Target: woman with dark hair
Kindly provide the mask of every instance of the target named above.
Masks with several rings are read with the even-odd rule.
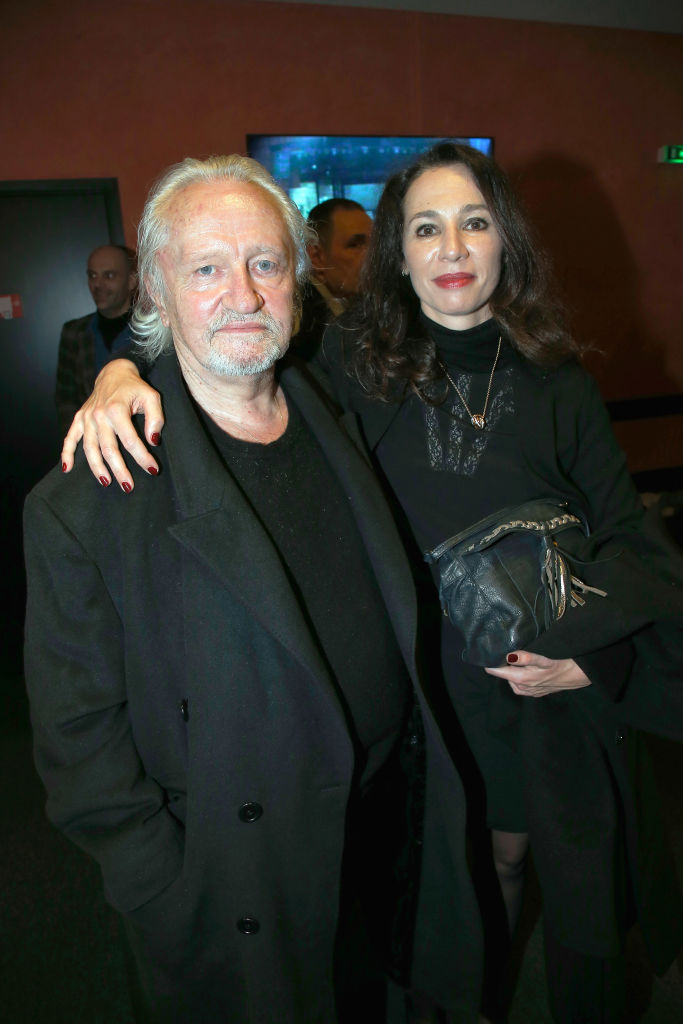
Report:
[[[378,206],[360,300],[349,322],[333,331],[324,344],[337,392],[346,393],[349,406],[357,382],[365,398],[401,407],[400,415],[376,442],[366,435],[407,528],[406,544],[424,551],[497,509],[535,496],[538,487],[523,479],[515,432],[519,413],[514,398],[521,355],[535,367],[556,367],[577,355],[578,347],[566,328],[560,305],[549,295],[548,270],[505,175],[492,160],[468,146],[442,142],[388,180]],[[462,637],[444,622],[441,643],[446,683],[486,786],[487,816],[492,829],[493,855],[511,932],[519,913],[528,840],[518,759],[507,742],[498,742],[482,720],[493,685],[480,668],[462,663]],[[542,684],[548,689],[589,685],[580,668],[548,665]],[[427,582],[423,594],[434,590]]]
[[[445,377],[437,365],[434,346],[411,345],[408,338],[415,329],[415,316],[425,300],[414,288],[404,257],[405,232],[404,223],[404,203],[412,185],[426,172],[452,172],[472,183],[482,210],[486,209],[489,223],[475,219],[463,232],[470,237],[491,227],[500,247],[493,258],[498,277],[472,299],[470,281],[443,288],[444,295],[458,295],[458,301],[452,304],[454,315],[473,317],[481,322],[492,316],[515,348],[534,363],[547,366],[557,365],[578,353],[578,347],[567,330],[561,308],[549,291],[547,261],[536,244],[507,177],[493,161],[474,148],[453,143],[442,143],[430,149],[411,165],[388,180],[378,205],[357,316],[363,343],[357,361],[362,385],[378,396],[386,399],[385,387],[392,377],[421,389]],[[419,237],[434,236],[434,229],[422,225]],[[429,337],[424,328],[420,333],[423,341]],[[427,302],[433,316],[438,310]],[[467,324],[451,324],[454,330]]]
[[[683,939],[680,894],[651,801],[642,798],[648,770],[635,724],[681,739],[680,690],[666,687],[680,672],[681,571],[643,527],[643,512],[595,385],[578,364],[579,351],[550,287],[548,269],[506,177],[493,161],[469,147],[442,142],[388,181],[378,206],[359,303],[324,337],[322,359],[340,406],[354,416],[392,504],[413,564],[424,617],[422,644],[442,722],[451,721],[452,753],[469,787],[473,868],[491,948],[513,931],[519,915],[527,850],[530,843],[542,890],[549,995],[554,1019],[563,1024],[616,1024],[624,1018],[622,942],[627,928],[637,920],[657,971],[668,967]],[[465,637],[442,616],[437,595],[438,567],[426,568],[423,554],[495,511],[541,497],[564,500],[587,520],[591,532],[573,552],[591,586],[580,602],[525,650],[511,650],[502,663],[482,667],[465,661]],[[111,424],[140,465],[150,467],[150,457],[123,417],[123,410],[147,411],[147,438],[159,432],[164,419],[138,379],[132,382],[112,363],[98,405],[101,444],[120,484],[133,484],[114,447]],[[95,475],[108,477],[94,441],[95,417],[86,421],[87,453]],[[77,417],[62,455],[67,470],[84,421]],[[438,1019],[415,999],[414,1020]],[[488,851],[478,842],[481,824],[491,831]],[[665,623],[666,641],[653,640],[654,623]],[[492,854],[495,874],[484,869]],[[491,1018],[505,1009],[486,1009]]]

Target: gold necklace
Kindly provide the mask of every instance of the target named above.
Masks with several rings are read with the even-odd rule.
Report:
[[[472,413],[465,399],[457,385],[449,374],[445,365],[439,360],[439,364],[445,375],[448,382],[453,388],[460,399],[468,414],[474,428],[478,430],[483,430],[486,425],[486,413],[488,406],[494,374],[496,369],[501,349],[502,341],[502,336],[499,336],[498,346],[490,376],[484,406],[482,412],[478,414]]]

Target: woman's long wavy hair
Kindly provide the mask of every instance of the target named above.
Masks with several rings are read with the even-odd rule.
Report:
[[[349,368],[369,395],[386,400],[410,387],[433,404],[443,400],[443,388],[436,385],[444,380],[435,345],[419,321],[420,304],[408,277],[402,274],[403,259],[404,200],[410,186],[425,171],[441,167],[463,166],[470,172],[487,205],[503,244],[500,281],[489,301],[491,313],[514,347],[527,359],[540,366],[553,367],[580,352],[566,325],[563,308],[551,291],[549,262],[533,238],[533,234],[506,175],[493,160],[469,146],[443,141],[424,153],[410,166],[389,178],[379,201],[358,300],[350,319],[356,336]]]

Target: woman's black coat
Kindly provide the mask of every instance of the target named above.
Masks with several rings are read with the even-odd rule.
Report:
[[[680,556],[645,520],[641,501],[631,480],[594,381],[574,362],[545,373],[519,357],[515,401],[518,417],[518,441],[527,472],[538,485],[534,496],[566,499],[585,513],[593,533],[574,554],[593,564],[580,566],[583,580],[608,592],[606,599],[589,595],[586,607],[571,610],[530,648],[551,658],[575,658],[595,685],[539,698],[519,698],[502,681],[489,710],[489,725],[517,748],[522,763],[531,846],[542,886],[545,923],[559,943],[590,956],[609,957],[620,949],[626,925],[637,915],[656,970],[666,970],[683,942],[683,906],[667,841],[661,832],[656,793],[639,729],[683,741],[683,564]],[[337,324],[325,334],[321,363],[349,420],[355,418],[368,449],[373,453],[401,406],[400,398],[388,403],[369,398],[344,365],[354,333]]]

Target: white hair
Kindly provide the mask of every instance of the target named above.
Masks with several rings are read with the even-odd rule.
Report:
[[[308,277],[310,267],[307,246],[313,235],[297,207],[261,164],[250,158],[238,155],[212,156],[205,160],[187,158],[167,170],[150,190],[138,228],[138,256],[139,290],[131,321],[132,329],[138,346],[150,362],[172,345],[171,330],[163,325],[160,314],[152,295],[165,296],[165,284],[158,260],[159,251],[168,243],[169,233],[167,214],[171,199],[179,192],[191,185],[199,183],[219,183],[232,181],[251,184],[261,189],[273,199],[286,227],[295,257],[296,290],[295,295],[295,316],[300,309],[300,292]]]

